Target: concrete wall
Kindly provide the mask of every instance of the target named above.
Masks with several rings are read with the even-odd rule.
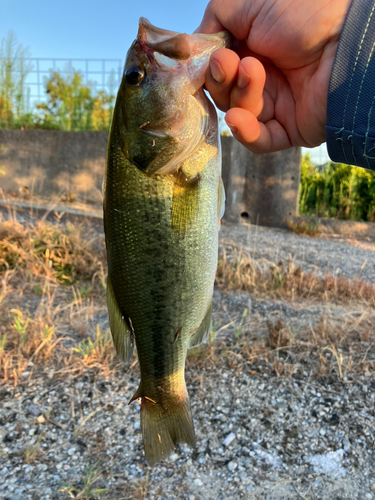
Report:
[[[104,172],[108,132],[74,132],[34,130],[28,131],[16,131],[0,130],[0,186],[5,192],[20,194],[27,187],[30,192],[43,197],[64,196],[69,192],[73,193],[77,202],[101,203],[101,189]],[[223,177],[227,198],[224,219],[229,222],[249,221],[254,224],[273,226],[285,226],[288,217],[297,215],[297,208],[300,171],[300,150],[296,149],[265,155],[254,155],[231,137],[222,137]]]
[[[300,178],[301,148],[295,148],[281,152],[261,155],[252,154],[242,145],[230,137],[223,137],[222,143],[223,157],[223,180],[227,197],[226,212],[223,218],[229,222],[238,222],[245,219],[253,224],[276,227],[285,227],[287,218],[298,214],[298,199]]]
[[[108,132],[75,132],[32,130],[23,131],[17,130],[0,130],[0,186],[5,192],[20,194],[26,186],[30,192],[43,197],[50,197],[58,195],[65,196],[67,192],[72,192],[78,201],[97,203],[101,203],[101,188],[105,166],[106,148],[108,137]]]

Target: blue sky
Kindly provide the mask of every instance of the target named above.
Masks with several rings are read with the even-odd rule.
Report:
[[[119,1],[111,0],[101,1],[65,0],[58,2],[51,0],[0,0],[0,39],[10,28],[14,31],[22,45],[28,46],[33,57],[96,58],[124,58],[128,48],[136,35],[139,16],[144,16],[153,24],[163,28],[190,33],[199,25],[207,2],[200,0],[190,0],[183,2],[172,0],[161,0]]]
[[[151,23],[159,27],[175,31],[192,33],[200,23],[207,2],[203,0],[189,0],[185,2],[174,0],[156,0],[124,1],[108,0],[104,1],[94,0],[64,0],[60,2],[53,0],[0,0],[0,40],[4,37],[9,30],[13,30],[22,46],[29,48],[32,57],[45,58],[74,58],[121,59],[123,64],[128,48],[137,34],[138,19],[142,16],[148,18]],[[325,146],[310,151],[313,161],[320,163],[327,161]]]

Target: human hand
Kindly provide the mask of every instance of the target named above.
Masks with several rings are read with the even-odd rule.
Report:
[[[212,55],[206,77],[206,87],[219,109],[226,112],[225,120],[234,135],[242,144],[255,153],[273,152],[297,146],[315,147],[325,141],[324,131],[329,80],[340,34],[351,0],[315,0],[311,2],[304,0],[210,0],[201,24],[196,32],[213,33],[225,29],[232,33],[236,40],[232,49],[220,49]]]

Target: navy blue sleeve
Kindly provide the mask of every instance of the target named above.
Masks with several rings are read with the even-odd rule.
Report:
[[[352,0],[339,42],[331,75],[328,94],[327,113],[327,120],[325,131],[328,152],[331,159],[336,162],[355,165],[370,169],[375,170],[375,59],[374,55],[375,39],[375,0]]]

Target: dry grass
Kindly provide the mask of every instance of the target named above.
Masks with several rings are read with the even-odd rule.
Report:
[[[37,315],[33,317],[17,309],[12,309],[7,316],[4,310],[3,321],[4,325],[0,327],[0,380],[7,384],[16,385],[22,381],[28,380],[37,375],[43,370],[54,377],[78,376],[87,370],[107,375],[120,366],[114,350],[109,331],[101,332],[98,325],[94,333],[89,331],[87,336],[84,340],[78,341],[61,333],[52,325],[45,321],[45,315]],[[51,311],[47,311],[47,316],[52,316]]]
[[[251,373],[272,372],[277,376],[324,376],[336,374],[341,379],[349,373],[361,373],[375,370],[375,312],[365,312],[359,316],[347,315],[339,322],[326,314],[322,315],[317,323],[296,331],[280,319],[274,323],[266,320],[250,321],[244,324],[239,320],[228,336],[223,337],[213,332],[208,345],[199,346],[190,352],[188,362],[200,368],[209,364],[237,371],[246,370]]]
[[[108,376],[117,372],[122,366],[115,353],[108,329],[104,331],[94,322],[95,314],[105,312],[105,293],[106,269],[102,236],[84,227],[54,225],[41,221],[34,226],[8,222],[0,223],[0,381],[6,384],[16,385],[41,376],[52,378],[74,378],[87,371]],[[281,322],[260,322],[245,312],[237,321],[219,328],[212,329],[208,344],[193,350],[188,362],[213,364],[238,370],[261,371],[270,369],[277,375],[294,375],[301,370],[318,375],[334,372],[343,378],[348,371],[374,369],[372,358],[374,354],[374,315],[368,312],[357,318],[348,316],[338,323],[325,316],[316,324],[297,332]],[[344,303],[354,302],[367,308],[375,306],[375,287],[358,278],[354,280],[336,276],[319,277],[313,273],[305,273],[291,262],[275,264],[264,260],[254,260],[234,247],[220,258],[216,281],[219,287],[226,290],[240,290],[275,298]]]
[[[375,284],[370,284],[360,278],[356,278],[352,280],[343,276],[327,275],[321,278],[313,272],[304,272],[301,268],[294,265],[293,261],[281,262],[277,264],[262,259],[254,260],[239,249],[233,246],[230,257],[225,252],[220,258],[216,278],[216,282],[220,289],[239,290],[248,292],[264,294],[274,297],[280,297],[290,300],[298,299],[345,302],[357,301],[371,307],[375,307]]]
[[[23,277],[44,279],[57,284],[72,284],[79,279],[89,279],[95,282],[96,278],[103,282],[103,263],[105,259],[104,254],[103,237],[99,242],[97,233],[93,234],[89,231],[83,232],[83,226],[78,227],[71,224],[63,225],[40,221],[35,225],[22,225],[14,221],[0,222],[0,271],[23,271]]]
[[[287,227],[296,234],[301,235],[315,237],[319,235],[320,234],[319,225],[317,222],[309,222],[305,221],[295,222],[292,220],[287,220]]]
[[[92,370],[108,374],[118,365],[113,348],[109,331],[101,332],[99,327],[88,329],[88,320],[104,305],[106,274],[103,236],[84,226],[62,225],[40,221],[35,225],[22,225],[14,221],[0,222],[0,378],[4,383],[16,385],[23,380],[28,380],[42,369],[56,376],[77,376],[85,370]],[[29,307],[29,302],[37,304],[32,311]]]

